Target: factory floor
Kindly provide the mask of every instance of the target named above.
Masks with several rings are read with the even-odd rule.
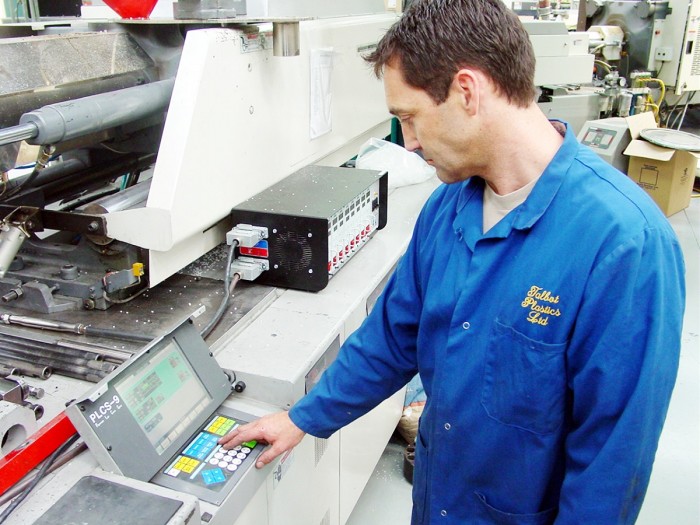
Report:
[[[680,240],[684,252],[687,272],[687,299],[678,377],[666,422],[661,438],[647,495],[636,525],[656,525],[664,523],[679,525],[700,525],[700,413],[700,194],[695,192],[690,207],[668,218]],[[389,443],[346,525],[409,525],[411,513],[411,485],[403,476],[403,450],[405,442],[395,436]]]

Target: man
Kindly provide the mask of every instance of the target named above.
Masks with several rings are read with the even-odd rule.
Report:
[[[413,494],[413,524],[609,524],[634,523],[643,499],[677,371],[684,300],[684,267],[678,241],[656,205],[632,182],[581,145],[563,124],[549,122],[534,103],[534,57],[529,39],[516,17],[498,0],[419,0],[393,25],[369,60],[383,77],[388,108],[400,119],[407,149],[421,151],[443,182],[422,209],[411,243],[373,312],[345,345],[316,388],[289,410],[244,426],[221,439],[227,448],[254,438],[272,445],[260,458],[259,467],[296,445],[306,432],[323,438],[370,410],[420,372],[428,398],[418,432]]]

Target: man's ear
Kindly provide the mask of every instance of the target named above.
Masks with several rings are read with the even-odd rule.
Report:
[[[461,104],[470,116],[478,114],[480,98],[481,76],[474,70],[465,68],[458,71],[454,77],[451,89],[455,90],[460,99]]]

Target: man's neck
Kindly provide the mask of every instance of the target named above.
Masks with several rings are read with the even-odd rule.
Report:
[[[502,117],[494,121],[491,146],[488,152],[489,163],[482,176],[493,190],[500,195],[505,195],[517,190],[539,178],[551,161],[563,142],[563,137],[534,103],[530,107],[519,110],[504,112]]]

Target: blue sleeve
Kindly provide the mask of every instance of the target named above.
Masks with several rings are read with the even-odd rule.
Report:
[[[572,392],[570,432],[565,440],[566,470],[560,497],[559,513],[556,524],[605,523],[630,524],[635,522],[646,491],[659,438],[666,415],[677,372],[685,297],[684,266],[681,250],[670,228],[647,228],[637,237],[623,244],[605,258],[592,272],[567,355],[568,385]]]
[[[290,410],[290,418],[302,430],[317,437],[327,437],[337,430],[363,415],[404,386],[417,373],[416,348],[416,339],[422,302],[418,277],[416,232],[375,306],[360,328],[348,338],[342,347],[336,360],[326,371],[317,385]]]

